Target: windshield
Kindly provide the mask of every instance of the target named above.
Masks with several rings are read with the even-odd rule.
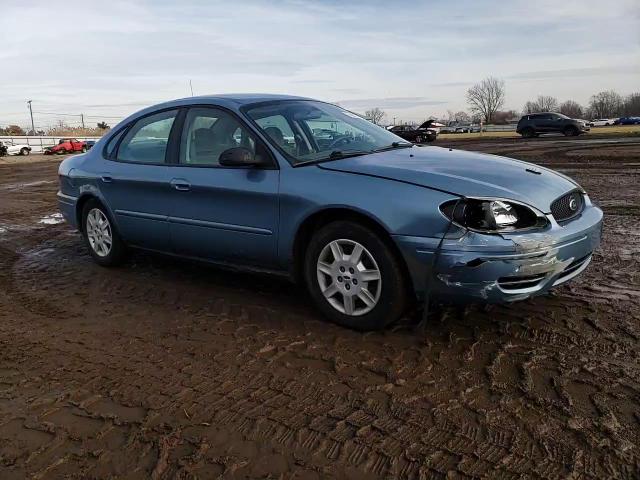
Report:
[[[401,138],[353,113],[336,106],[320,102],[319,101],[284,101],[260,105],[246,110],[248,115],[278,149],[286,155],[293,164],[322,161],[356,155],[363,155],[385,149],[413,145]]]

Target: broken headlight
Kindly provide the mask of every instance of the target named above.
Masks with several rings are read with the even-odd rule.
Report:
[[[513,201],[498,199],[476,199],[468,198],[446,202],[440,206],[441,212],[456,224],[474,231],[487,232],[506,232],[534,228],[544,227],[548,222],[545,216],[531,207]]]

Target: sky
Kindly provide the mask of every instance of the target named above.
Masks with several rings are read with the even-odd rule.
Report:
[[[87,124],[102,120],[112,125],[126,115],[158,102],[191,95],[190,80],[195,95],[246,92],[282,93],[306,96],[336,103],[359,113],[376,106],[385,110],[387,122],[420,121],[432,115],[443,117],[447,111],[467,110],[465,90],[488,75],[503,79],[506,87],[505,109],[521,110],[525,102],[543,94],[587,104],[592,93],[612,89],[624,95],[640,91],[640,0],[508,0],[434,0],[414,2],[329,0],[244,1],[192,0],[172,1],[0,0],[0,57],[3,67],[0,77],[0,127],[9,124],[30,125],[26,101],[32,99],[36,127],[47,127],[60,119],[77,126],[83,113]]]

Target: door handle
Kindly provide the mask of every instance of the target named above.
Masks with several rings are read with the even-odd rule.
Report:
[[[107,183],[112,183],[114,178],[108,175],[103,175],[99,178],[101,178],[102,182]]]
[[[191,187],[190,183],[185,180],[181,179],[172,179],[170,183],[173,188],[178,191],[189,191]]]

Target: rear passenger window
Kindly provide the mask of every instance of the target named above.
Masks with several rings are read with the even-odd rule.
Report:
[[[159,113],[145,117],[137,121],[124,137],[118,149],[117,159],[123,161],[141,163],[164,163],[170,132],[178,110],[172,110]]]

